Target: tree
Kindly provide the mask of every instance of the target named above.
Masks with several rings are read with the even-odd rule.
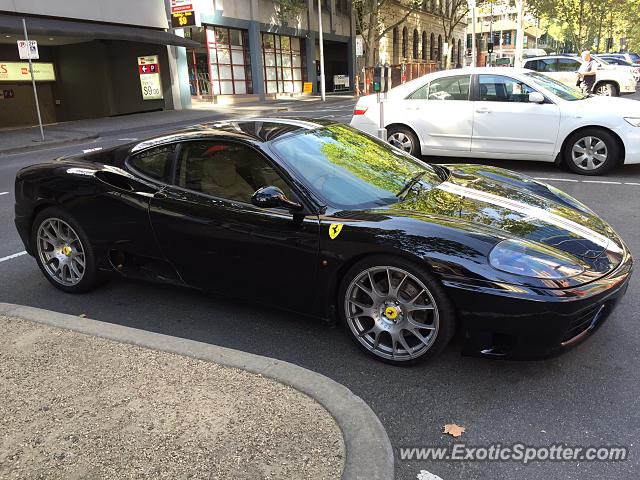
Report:
[[[366,54],[365,59],[366,65],[370,66],[374,65],[379,58],[377,58],[378,46],[381,39],[390,31],[404,22],[411,14],[419,9],[422,4],[427,3],[421,0],[373,0],[353,0],[353,10],[355,17],[356,29],[362,36]],[[391,4],[403,11],[400,17],[394,17],[398,20],[391,20],[394,9]]]
[[[451,40],[455,29],[467,16],[469,11],[468,4],[468,0],[446,0],[443,2],[438,2],[442,10],[439,12],[441,15],[441,21],[444,37],[444,41],[448,46],[448,50],[446,53],[446,62],[445,67],[446,69],[450,68],[452,60],[451,56],[453,47]]]

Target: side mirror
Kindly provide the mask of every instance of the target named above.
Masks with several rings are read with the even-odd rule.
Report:
[[[539,92],[530,92],[528,98],[528,102],[531,103],[536,103],[540,104],[545,102],[545,98],[543,94]]]
[[[262,208],[285,208],[294,211],[299,211],[303,209],[302,205],[287,198],[282,190],[274,186],[266,186],[259,189],[252,195],[251,199],[252,205]]]

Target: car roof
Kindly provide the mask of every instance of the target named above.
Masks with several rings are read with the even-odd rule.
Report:
[[[205,122],[188,127],[163,135],[150,138],[134,144],[130,148],[131,154],[151,147],[168,143],[190,140],[205,139],[213,138],[244,140],[253,143],[266,143],[287,134],[304,130],[312,130],[336,123],[326,119],[310,119],[299,117],[286,118],[255,117],[251,118]]]
[[[528,61],[540,59],[546,59],[565,58],[571,59],[573,60],[582,58],[578,56],[570,54],[557,54],[555,55],[550,55],[531,57],[524,59],[524,61]]]

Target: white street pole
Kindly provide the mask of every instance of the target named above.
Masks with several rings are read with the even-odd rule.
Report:
[[[514,62],[515,67],[521,68],[523,64],[524,34],[524,12],[525,0],[517,0],[516,4],[518,9],[517,14],[517,27],[516,48]]]
[[[29,69],[32,82],[34,97],[36,106],[37,114],[41,136],[42,141],[46,140],[45,139],[42,122],[37,92],[36,86],[31,57],[31,52],[29,46],[29,41],[27,32],[26,23],[25,19],[23,17],[22,21],[24,33],[25,40],[27,45],[28,53],[29,51],[28,57]]]
[[[477,60],[478,53],[476,50],[476,0],[469,0],[469,8],[471,8],[471,67],[478,67],[478,58]]]
[[[320,65],[320,82],[321,98],[324,103],[325,99],[325,81],[324,66],[323,43],[323,36],[322,19],[321,4],[321,0],[318,0],[319,38]]]

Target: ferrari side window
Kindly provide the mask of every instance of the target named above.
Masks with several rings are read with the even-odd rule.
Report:
[[[195,141],[183,143],[178,164],[177,183],[180,187],[225,199],[250,203],[252,194],[260,188],[266,186],[277,186],[291,199],[291,193],[289,187],[279,175],[256,150],[238,143],[219,141]]]
[[[129,160],[129,164],[136,170],[143,174],[158,180],[164,180],[168,179],[172,160],[176,148],[175,144],[171,144],[150,149],[142,152]]]

